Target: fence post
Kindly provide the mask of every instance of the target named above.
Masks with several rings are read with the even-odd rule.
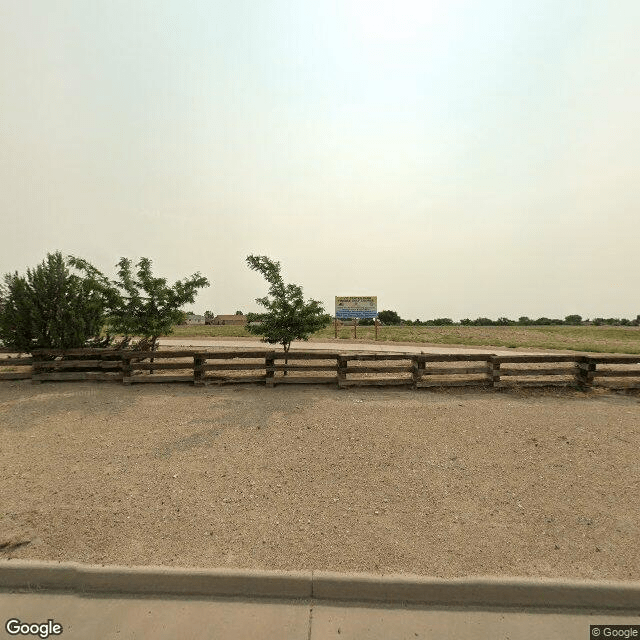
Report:
[[[419,356],[412,356],[412,367],[413,389],[417,389],[417,383],[422,380],[423,375],[425,368],[425,361]]]
[[[132,364],[132,360],[131,356],[125,354],[122,357],[123,385],[124,383],[126,385],[131,384],[131,378],[133,374]]]
[[[492,354],[488,362],[490,365],[491,372],[490,374],[492,382],[492,386],[495,387],[499,386],[500,382],[500,361],[498,356]]]
[[[348,360],[347,356],[343,355],[337,355],[337,376],[338,388],[342,388],[344,386],[343,383],[346,382],[346,372]]]
[[[273,388],[275,383],[274,377],[275,373],[275,351],[270,351],[265,354],[265,370],[266,368],[265,386]]]
[[[39,384],[42,382],[33,378],[41,373],[40,363],[42,359],[40,353],[32,352],[32,369],[31,376],[32,374],[31,383],[34,384]]]
[[[596,369],[596,363],[591,361],[590,356],[582,356],[577,360],[576,367],[576,381],[579,386],[584,389],[592,387],[594,376]]]
[[[194,386],[204,386],[203,373],[204,373],[203,366],[204,368],[205,359],[202,354],[198,353],[194,355],[193,359],[194,361]]]

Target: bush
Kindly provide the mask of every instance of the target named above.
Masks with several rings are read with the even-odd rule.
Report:
[[[107,310],[113,299],[109,292],[93,274],[98,272],[86,262],[87,268],[77,268],[78,273],[72,273],[68,267],[75,266],[71,258],[65,259],[60,252],[47,255],[44,261],[33,269],[28,269],[25,277],[17,273],[4,275],[4,284],[0,289],[0,340],[4,346],[26,353],[40,348],[61,349],[81,348],[88,346],[107,346],[110,341],[109,335],[105,339],[100,337]]]

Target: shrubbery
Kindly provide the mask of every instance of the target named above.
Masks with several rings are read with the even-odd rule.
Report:
[[[111,281],[86,260],[69,256],[65,259],[59,251],[48,255],[42,263],[22,277],[17,273],[4,275],[4,283],[0,288],[0,345],[23,352],[30,352],[38,348],[63,349],[110,345],[114,333],[124,335],[127,342],[133,335],[143,337],[153,349],[159,336],[171,333],[172,327],[182,319],[181,306],[194,301],[197,290],[209,284],[207,279],[198,273],[169,287],[165,279],[154,277],[151,272],[151,261],[143,257],[137,264],[137,271],[133,273],[129,259],[122,258],[119,263],[118,280]],[[106,336],[101,335],[105,325],[108,331]]]
[[[100,338],[107,311],[114,301],[113,294],[104,288],[103,283],[95,278],[93,272],[81,266],[74,271],[70,260],[65,260],[60,252],[49,254],[42,263],[33,269],[28,269],[24,277],[16,273],[4,275],[4,284],[0,289],[0,340],[4,346],[26,353],[38,348],[67,349],[88,346],[103,346],[109,342],[109,338]]]

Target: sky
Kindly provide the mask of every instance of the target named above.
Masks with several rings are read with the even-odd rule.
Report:
[[[393,309],[406,319],[542,316],[633,317],[640,313],[640,3],[636,0],[482,0],[58,0],[2,0],[0,10],[0,274],[32,268],[53,250],[83,257],[113,278],[119,257],[152,259],[155,273],[172,281],[200,272],[211,281],[189,308],[221,314],[261,310],[254,300],[268,292],[265,281],[245,264],[248,254],[265,255],[281,263],[283,276],[334,313],[334,296],[378,296],[378,310]]]

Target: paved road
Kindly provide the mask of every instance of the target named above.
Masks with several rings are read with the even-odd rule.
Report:
[[[5,627],[8,620],[17,619],[24,623],[42,623],[49,620],[62,625],[62,634],[48,636],[65,640],[130,640],[216,639],[221,640],[267,639],[282,640],[383,640],[418,639],[459,640],[463,638],[478,640],[531,640],[543,638],[562,640],[589,640],[589,624],[639,624],[640,618],[630,612],[597,614],[587,611],[486,610],[469,608],[413,607],[345,604],[307,600],[269,600],[100,596],[81,596],[59,593],[0,593],[0,638],[23,637],[8,634]]]
[[[459,347],[441,346],[418,346],[384,343],[356,343],[344,341],[336,342],[314,342],[296,342],[292,344],[291,350],[376,351],[410,353],[443,354],[468,353],[477,351],[483,353],[494,353],[498,355],[507,355],[517,353],[535,354],[550,353],[563,353],[556,351],[541,350],[537,351],[512,349],[505,350],[488,347],[471,347],[463,346]],[[230,349],[241,348],[250,348],[263,349],[270,346],[258,340],[250,339],[182,338],[163,338],[158,341],[162,347],[183,347],[226,348]]]

